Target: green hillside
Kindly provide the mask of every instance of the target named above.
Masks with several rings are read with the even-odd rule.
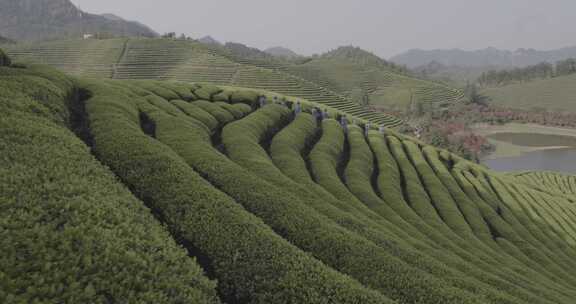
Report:
[[[275,69],[254,65],[254,58],[242,58],[235,54],[216,46],[208,46],[194,41],[161,39],[113,39],[111,40],[75,40],[13,45],[6,46],[7,51],[16,61],[48,64],[76,76],[105,77],[119,79],[148,79],[177,80],[191,82],[204,82],[264,89],[316,102],[345,111],[350,114],[370,120],[374,123],[393,127],[403,123],[397,117],[372,111],[355,103],[345,96],[303,78]],[[276,61],[265,61],[273,66]]]
[[[482,92],[490,97],[495,105],[526,110],[535,109],[545,109],[555,111],[567,111],[576,112],[576,75],[571,75],[553,78],[509,85],[501,87],[489,88]]]
[[[550,191],[551,190],[568,195],[576,195],[576,176],[568,175],[552,172],[524,172],[522,173],[518,173],[512,174],[518,177],[518,179],[528,184],[536,187],[540,187],[546,191],[546,190]]]
[[[532,185],[520,178],[496,173],[388,129],[383,133],[351,124],[346,133],[333,118],[318,122],[308,113],[315,103],[304,103],[304,112],[296,115],[286,106],[271,103],[258,108],[257,97],[270,92],[186,82],[73,78],[45,67],[33,66],[26,68],[0,67],[0,247],[0,303],[411,303],[434,304],[491,303],[574,304],[576,289],[576,197],[549,184]],[[167,55],[156,66],[166,69],[158,78],[195,65],[189,61],[183,64]],[[122,78],[129,65],[125,63],[113,72]],[[124,52],[123,62],[137,53]]]
[[[265,89],[329,105],[380,124],[391,126],[399,125],[402,121],[389,115],[370,111],[363,105],[367,95],[368,105],[389,110],[402,111],[421,103],[443,106],[463,100],[463,92],[442,84],[417,79],[400,74],[401,68],[385,61],[370,53],[354,47],[342,47],[310,60],[291,61],[276,59],[272,56],[240,44],[229,43],[225,46],[207,45],[189,41],[161,39],[115,39],[109,40],[76,40],[6,46],[10,54],[19,61],[49,64],[74,75],[123,79],[169,79],[193,82],[205,82]]]
[[[362,96],[367,94],[369,105],[398,110],[404,110],[417,103],[423,103],[441,106],[458,102],[464,98],[463,91],[445,85],[406,76],[397,72],[400,67],[392,66],[373,55],[368,54],[355,48],[343,47],[304,64],[290,66],[287,71],[316,82],[361,102]]]

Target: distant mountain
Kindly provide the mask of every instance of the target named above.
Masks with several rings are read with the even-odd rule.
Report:
[[[105,34],[117,36],[139,36],[154,37],[158,34],[146,26],[136,22],[127,21],[117,16],[111,14],[97,15],[84,12],[79,9],[69,0],[0,0],[0,34],[9,38],[20,41],[33,41],[63,38],[75,38],[80,37],[84,34]]]
[[[289,49],[284,47],[272,47],[265,50],[264,51],[264,52],[276,57],[291,58],[297,58],[302,56]]]
[[[205,44],[212,45],[224,45],[219,41],[210,36],[205,36],[199,39],[198,38],[198,42]]]
[[[543,51],[532,49],[519,49],[515,51],[502,50],[491,47],[484,49],[471,51],[467,51],[459,49],[446,49],[428,50],[414,49],[393,57],[390,60],[395,63],[405,65],[411,68],[427,65],[432,62],[436,62],[446,66],[477,67],[495,66],[504,67],[519,67],[531,65],[546,61],[553,62],[573,57],[576,57],[576,46],[553,50]]]

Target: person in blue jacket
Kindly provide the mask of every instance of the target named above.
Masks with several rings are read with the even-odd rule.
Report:
[[[371,123],[368,121],[365,125],[365,136],[368,136],[368,133],[371,127]]]
[[[340,118],[340,123],[345,133],[346,132],[347,134],[348,128],[348,121],[345,115],[342,115]]]
[[[324,109],[323,114],[322,112],[322,117],[323,119],[327,119],[329,118],[329,114],[327,109]]]
[[[266,96],[260,96],[259,99],[259,107],[264,107],[266,105],[267,101],[267,100]]]
[[[295,106],[294,111],[295,114],[297,115],[302,112],[302,107],[300,101],[298,101]]]

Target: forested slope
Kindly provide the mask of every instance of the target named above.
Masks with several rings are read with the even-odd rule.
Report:
[[[562,112],[568,111],[572,113],[576,111],[576,75],[570,75],[568,76],[563,76],[546,79],[537,80],[484,89],[482,93],[489,97],[492,103],[496,105],[515,109],[528,110],[536,110],[540,111],[544,110]]]

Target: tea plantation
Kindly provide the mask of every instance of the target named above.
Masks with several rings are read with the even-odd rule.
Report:
[[[364,95],[370,105],[403,111],[420,103],[428,109],[441,107],[462,101],[465,97],[462,91],[443,84],[419,79],[400,74],[371,62],[365,63],[345,56],[334,56],[329,53],[321,57],[314,59],[304,64],[285,67],[291,73],[324,85],[334,91],[339,92],[361,103]]]
[[[533,183],[540,175],[518,176],[499,174],[386,128],[378,130],[373,123],[332,107],[322,120],[314,108],[326,105],[298,99],[264,90],[172,81],[100,79],[69,76],[45,66],[13,65],[4,59],[0,72],[0,303],[420,303],[424,304],[503,303],[573,304],[576,297],[576,201],[572,178],[547,177],[547,183]],[[234,79],[250,79],[219,57],[214,56],[213,75],[231,69]],[[147,66],[124,64],[112,72],[119,78],[128,73],[141,76]],[[156,66],[165,66],[167,72],[198,77],[176,68],[181,63],[167,55]],[[334,118],[347,114],[345,127]]]
[[[11,44],[5,46],[10,56],[21,62],[48,64],[73,75],[88,77],[102,77],[118,79],[176,80],[190,82],[208,82],[214,84],[229,85],[269,90],[323,104],[368,120],[394,128],[403,122],[395,116],[370,110],[364,106],[356,91],[361,91],[370,96],[370,106],[385,106],[390,109],[404,110],[418,102],[430,104],[448,104],[456,102],[463,98],[462,92],[446,86],[401,75],[382,64],[374,64],[380,59],[366,52],[354,49],[348,52],[332,52],[304,64],[244,57],[219,47],[205,45],[195,41],[163,39],[130,39],[48,41],[29,44]],[[348,46],[340,50],[349,50]]]

